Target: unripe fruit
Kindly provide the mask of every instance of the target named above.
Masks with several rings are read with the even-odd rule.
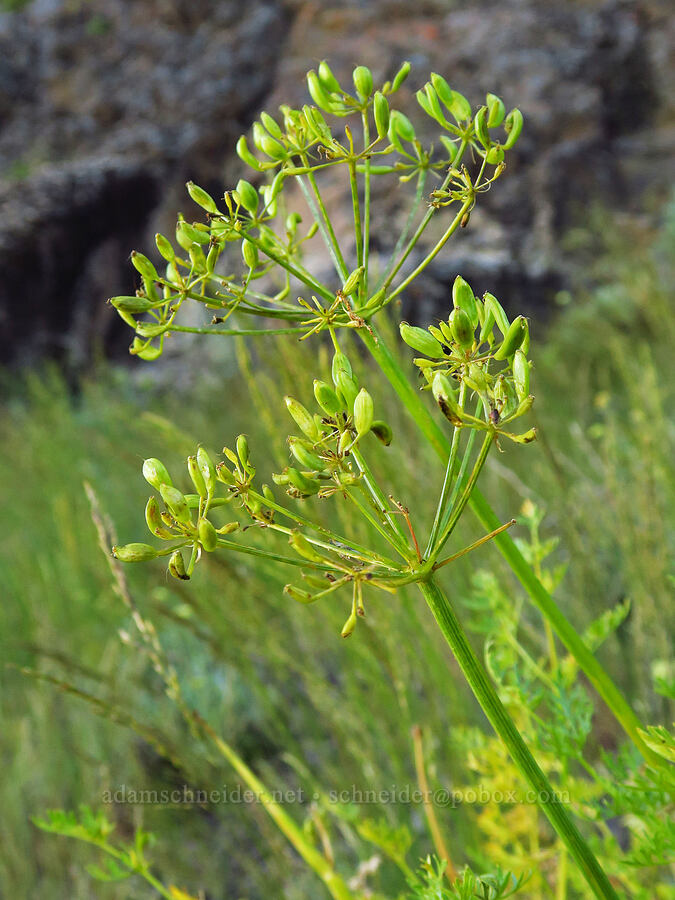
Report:
[[[441,343],[426,330],[421,328],[409,325],[407,322],[402,322],[399,327],[400,333],[404,342],[413,349],[427,356],[434,358],[442,358],[444,355]]]
[[[463,348],[469,348],[474,343],[474,329],[468,315],[462,308],[455,308],[450,315],[449,322],[454,340]]]
[[[111,551],[115,557],[122,562],[142,562],[154,559],[158,556],[158,551],[151,546],[144,543],[130,543],[130,544],[119,546],[114,546]]]
[[[161,461],[155,458],[149,458],[144,461],[142,471],[143,476],[150,485],[159,491],[161,484],[172,486],[173,483],[167,469]]]

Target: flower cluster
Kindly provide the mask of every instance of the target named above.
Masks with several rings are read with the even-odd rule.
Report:
[[[448,319],[426,329],[400,323],[400,333],[404,342],[425,356],[414,359],[425,381],[424,387],[432,392],[443,413],[453,425],[494,432],[518,443],[528,443],[536,438],[535,428],[519,435],[505,430],[503,426],[530,411],[534,398],[529,392],[531,362],[527,358],[529,347],[529,325],[522,315],[510,322],[502,306],[492,294],[486,293],[482,299],[475,296],[470,286],[461,276],[457,276],[452,289],[453,309]],[[474,415],[465,409],[469,391],[476,395],[479,401]]]

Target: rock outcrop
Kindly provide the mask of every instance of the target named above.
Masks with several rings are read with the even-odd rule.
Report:
[[[272,112],[279,102],[305,103],[304,72],[325,56],[340,79],[348,80],[355,62],[368,63],[378,77],[388,77],[405,57],[415,68],[400,97],[405,110],[425,122],[413,96],[431,69],[439,72],[477,104],[489,90],[522,109],[527,124],[504,179],[481,202],[469,227],[405,298],[406,314],[422,319],[447,298],[448,284],[460,269],[478,291],[489,289],[532,312],[544,310],[556,291],[566,286],[569,264],[560,242],[570,227],[584,223],[595,205],[647,216],[658,209],[674,173],[675,117],[671,92],[675,25],[665,3],[609,0],[605,4],[527,0],[451,4],[440,0],[349,2],[198,0],[146,0],[131,5],[120,0],[34,0],[19,12],[0,14],[0,358],[4,361],[55,352],[82,361],[97,338],[113,351],[123,351],[129,338],[102,304],[107,295],[129,290],[133,281],[126,257],[132,247],[149,247],[156,227],[170,228],[175,210],[183,205],[184,181],[189,177],[218,193],[238,171],[233,142],[262,107]],[[388,229],[402,214],[394,194],[379,195],[378,227]]]

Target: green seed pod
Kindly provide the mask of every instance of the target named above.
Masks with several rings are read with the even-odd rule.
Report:
[[[325,578],[306,571],[302,571],[301,574],[304,581],[316,591],[323,591],[330,587],[331,582]]]
[[[454,161],[458,151],[458,146],[446,135],[442,135],[438,138],[443,145],[448,154],[449,162],[452,164]]]
[[[474,342],[474,329],[468,315],[462,308],[455,308],[452,312],[449,319],[450,326],[454,340],[463,348],[468,348],[472,346]]]
[[[204,448],[200,446],[197,451],[197,462],[205,484],[208,494],[213,494],[216,482],[216,471],[212,460],[208,453]]]
[[[388,133],[391,141],[395,143],[392,136],[396,136],[400,140],[404,140],[411,143],[414,142],[416,136],[414,127],[408,117],[398,110],[392,110],[390,114],[390,121]]]
[[[349,375],[343,370],[338,370],[336,385],[339,399],[341,397],[344,402],[342,405],[351,413],[354,408],[354,403],[359,392],[358,386],[353,377]]]
[[[365,269],[364,265],[354,270],[348,277],[343,286],[342,292],[345,297],[349,296],[357,290],[361,282]]]
[[[390,113],[388,101],[381,91],[377,91],[374,96],[373,105],[373,113],[378,137],[382,138],[386,137],[388,131],[390,118]]]
[[[307,84],[309,93],[316,106],[322,110],[329,113],[334,112],[334,104],[330,96],[330,93],[325,90],[319,79],[317,74],[314,70],[310,70],[307,74]]]
[[[247,438],[244,434],[240,434],[236,440],[236,446],[237,454],[244,468],[248,467],[250,456]]]
[[[506,336],[510,326],[508,318],[502,306],[491,293],[487,292],[484,295],[485,309],[491,311],[497,325],[503,336]]]
[[[474,120],[474,127],[475,135],[483,146],[487,149],[490,145],[491,142],[488,130],[487,121],[487,116],[488,112],[487,107],[483,106],[477,111]]]
[[[224,462],[220,462],[215,468],[217,480],[229,486],[233,486],[237,483],[235,477]]]
[[[161,518],[160,512],[156,498],[153,496],[148,499],[145,510],[145,518],[149,531],[155,536],[165,540],[171,539],[175,536],[164,525]]]
[[[491,346],[494,340],[492,332],[495,324],[494,311],[485,304],[483,311],[483,320],[480,332],[479,343],[481,344],[487,341]]]
[[[244,179],[240,179],[237,183],[236,190],[241,205],[254,216],[256,212],[259,204],[259,196],[257,191],[254,186]]]
[[[438,96],[432,84],[427,82],[424,89],[424,96],[426,100],[426,106],[421,104],[430,115],[443,127],[448,127],[450,123],[446,119],[441,108]]]
[[[194,242],[189,249],[188,252],[192,265],[195,271],[201,273],[206,272],[206,258],[203,251],[199,245]]]
[[[158,491],[161,484],[172,486],[173,483],[167,469],[161,461],[155,458],[148,458],[143,463],[142,472],[143,476],[148,483]]]
[[[394,93],[398,91],[408,76],[411,69],[411,64],[406,60],[402,65],[392,81],[391,88],[391,93]]]
[[[137,296],[116,296],[109,299],[110,304],[121,313],[143,313],[153,308],[155,304],[145,297]]]
[[[442,358],[444,354],[441,343],[426,330],[421,328],[409,325],[407,322],[402,322],[399,327],[401,337],[405,343],[413,349],[432,358]]]
[[[441,328],[431,325],[427,328],[429,332],[441,345],[448,342],[450,340],[446,336],[440,329]]]
[[[272,479],[275,484],[279,486],[285,486],[289,484],[290,480],[286,472],[281,473],[272,473]]]
[[[305,604],[311,604],[315,599],[314,595],[291,584],[286,584],[284,588],[284,593],[289,595],[290,597],[299,602]]]
[[[144,543],[130,543],[130,544],[119,546],[113,546],[112,551],[114,557],[122,562],[130,563],[131,562],[142,562],[152,560],[158,556],[158,551],[151,546]]]
[[[520,348],[515,352],[513,364],[513,378],[516,391],[519,401],[523,400],[529,395],[530,373],[530,367],[525,354]]]
[[[537,439],[537,433],[536,428],[533,427],[526,432],[516,435],[510,433],[506,433],[509,438],[516,443],[523,444],[531,443]]]
[[[215,529],[212,523],[207,518],[203,518],[199,520],[198,533],[199,540],[203,548],[207,552],[212,552],[217,548],[218,542],[218,537]]]
[[[189,580],[189,576],[187,575],[182,555],[179,550],[175,550],[170,559],[168,569],[170,574],[175,578],[181,580]]]
[[[336,393],[328,384],[322,381],[314,380],[314,393],[317,403],[328,416],[335,416],[342,411],[342,406]]]
[[[283,137],[283,133],[280,127],[273,117],[265,111],[260,113],[260,121],[267,131],[275,138],[280,139]]]
[[[342,89],[339,83],[335,77],[327,62],[324,60],[319,63],[317,72],[319,81],[324,90],[329,93],[342,93]]]
[[[488,383],[484,371],[481,366],[471,363],[468,368],[468,372],[464,379],[471,389],[484,394],[488,388]]]
[[[341,636],[345,638],[349,637],[353,632],[356,626],[357,622],[357,613],[355,607],[351,613],[344,625],[341,632]]]
[[[363,388],[359,392],[354,402],[354,424],[356,428],[357,434],[360,437],[366,434],[370,431],[373,422],[374,408],[373,400],[370,394]]]
[[[488,127],[496,127],[500,125],[504,119],[505,115],[505,107],[503,102],[496,94],[488,93],[486,97],[486,102],[488,110],[488,118],[487,123]]]
[[[130,258],[133,265],[140,274],[151,281],[159,280],[158,274],[154,266],[148,258],[142,254],[136,251],[132,251]]]
[[[223,526],[219,529],[217,529],[217,534],[221,534],[225,535],[233,533],[240,529],[239,522],[230,522]]]
[[[518,400],[513,384],[504,375],[500,375],[495,386],[494,395],[496,400],[500,401],[501,405],[499,411],[502,418],[509,416],[513,413],[517,406]]]
[[[268,484],[262,484],[262,494],[268,501],[275,502],[275,497],[273,492]]]
[[[161,484],[159,487],[160,494],[169,511],[176,520],[184,524],[191,524],[191,519],[190,510],[185,496],[178,490],[174,487],[166,484]]]
[[[289,484],[302,494],[307,495],[317,494],[321,487],[321,483],[315,478],[308,474],[303,473],[293,467],[288,467],[286,471],[288,478]]]
[[[238,140],[236,146],[236,150],[237,154],[244,163],[256,171],[261,171],[261,164],[251,152],[248,146],[245,136],[241,136]]]
[[[504,149],[509,149],[513,147],[519,138],[523,125],[523,117],[520,109],[515,108],[507,115],[504,126],[508,138],[503,143]]]
[[[193,243],[204,245],[209,243],[210,239],[209,233],[195,227],[195,226],[183,221],[179,226],[185,242],[189,241],[188,251],[190,250]]]
[[[251,270],[255,269],[259,263],[259,257],[257,247],[247,239],[243,239],[241,245],[241,251],[244,262]]]
[[[189,194],[193,201],[209,213],[218,214],[219,212],[218,208],[213,198],[204,190],[189,180],[186,185]]]
[[[254,140],[257,147],[266,155],[271,159],[279,161],[287,158],[287,152],[285,148],[280,142],[273,138],[261,129],[261,133]]]
[[[288,440],[289,446],[294,457],[303,468],[314,471],[323,471],[325,467],[324,461],[312,450],[311,445],[299,438],[292,436]]]
[[[454,340],[454,336],[451,329],[449,322],[441,321],[439,323],[439,328],[442,338],[443,342],[447,344],[451,344]]]
[[[294,399],[288,396],[284,398],[287,409],[302,432],[313,442],[318,441],[321,436],[319,429],[313,417],[304,406]]]
[[[206,259],[206,269],[209,274],[213,273],[217,261],[223,249],[216,244],[213,244],[208,253]]]
[[[488,151],[486,155],[486,159],[489,164],[494,165],[498,165],[503,161],[504,157],[504,149],[500,146],[492,146]]]
[[[453,284],[452,293],[453,307],[462,309],[467,315],[474,329],[477,327],[479,320],[478,310],[475,297],[469,284],[459,275],[457,275]]]
[[[207,491],[203,476],[199,467],[196,455],[188,456],[187,464],[188,466],[188,472],[197,492],[201,498],[205,499],[207,496]]]
[[[522,316],[518,316],[511,324],[506,334],[502,343],[494,355],[494,360],[503,360],[514,354],[517,349],[521,346],[528,331],[528,327],[527,320]]]
[[[193,241],[187,232],[184,227],[187,224],[182,215],[179,215],[176,226],[175,232],[176,240],[180,247],[187,252],[192,245]]]
[[[353,82],[357,92],[362,101],[367,100],[371,95],[373,88],[373,78],[370,69],[362,65],[356,67],[353,71]]]
[[[339,351],[336,351],[332,361],[332,377],[335,385],[338,371],[344,371],[351,377],[353,373],[351,365],[345,354]]]
[[[393,433],[391,428],[384,420],[374,420],[371,426],[371,431],[384,446],[389,446],[393,439]]]
[[[159,252],[166,261],[171,262],[175,259],[175,251],[169,240],[161,233],[157,233],[155,236],[156,245]]]
[[[441,410],[444,415],[453,425],[458,426],[462,424],[459,407],[449,380],[446,376],[439,372],[434,377],[432,384],[432,393]]]
[[[323,563],[325,560],[317,551],[307,538],[301,532],[294,530],[289,537],[289,544],[299,555],[313,562],[319,563]]]
[[[467,99],[460,93],[451,89],[446,80],[441,76],[436,73],[431,73],[431,82],[439,98],[458,122],[466,120],[471,117],[471,107]]]
[[[345,430],[340,436],[337,446],[337,452],[340,457],[347,455],[352,444],[352,432],[349,430]]]

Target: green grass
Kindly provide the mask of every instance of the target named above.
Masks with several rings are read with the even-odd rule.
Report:
[[[287,458],[278,427],[281,395],[309,398],[316,365],[311,353],[271,339],[250,360],[246,389],[225,350],[215,350],[198,406],[189,401],[196,382],[182,389],[172,368],[150,369],[151,377],[102,368],[73,399],[58,374],[48,369],[19,382],[8,378],[1,427],[0,560],[4,600],[0,607],[1,658],[76,683],[162,737],[164,753],[130,730],[94,715],[87,704],[10,669],[0,672],[1,758],[0,883],[10,897],[89,898],[94,889],[82,865],[93,858],[87,849],[36,831],[28,817],[50,807],[99,806],[105,788],[235,787],[235,776],[188,735],[151,666],[117,635],[134,633],[127,610],[113,592],[108,566],[99,549],[82,483],[91,482],[122,541],[144,540],[143,503],[148,491],[139,471],[144,456],[159,456],[174,473],[199,440],[215,451],[246,431],[258,471],[278,470]],[[156,623],[187,697],[274,789],[339,790],[347,786],[381,789],[415,783],[411,728],[423,727],[431,787],[476,782],[466,765],[464,724],[484,724],[430,616],[415,593],[370,598],[367,618],[348,642],[338,637],[349,603],[339,595],[314,608],[281,597],[285,577],[267,566],[219,555],[206,561],[188,586],[166,579],[161,563],[126,568],[131,592],[143,613]],[[659,245],[607,250],[593,273],[598,286],[562,312],[546,334],[534,333],[536,417],[543,440],[533,447],[509,449],[488,467],[482,486],[505,521],[529,498],[547,511],[543,536],[561,536],[554,560],[568,567],[557,597],[566,615],[580,627],[628,596],[632,603],[630,618],[599,652],[646,722],[663,720],[665,701],[651,692],[651,665],[669,658],[673,606],[666,573],[675,497],[668,469],[672,442],[672,330],[665,287],[675,268],[666,251],[675,229],[667,225]],[[162,837],[153,853],[163,880],[214,896],[264,897],[273,883],[291,900],[314,896],[316,886],[259,807],[228,803],[201,809],[120,806],[108,810],[125,836],[139,823]],[[415,486],[399,497],[414,509],[415,522],[430,522],[442,471],[387,393],[366,382],[395,433],[394,444],[380,456],[383,483]],[[490,569],[515,602],[522,593],[489,544],[443,571],[443,582],[459,605],[469,595],[473,569]],[[440,820],[455,861],[484,862],[471,855],[480,820],[471,807],[451,810]],[[413,833],[412,860],[432,850],[421,810],[391,803],[376,811],[392,824],[406,823]],[[610,717],[596,702],[595,744],[612,747],[622,739]],[[357,867],[359,856],[334,823],[330,830],[346,871]],[[404,885],[386,862],[375,880],[380,891],[391,896]],[[94,887],[103,900],[130,896],[124,884]],[[452,550],[481,535],[477,525],[468,521]],[[532,610],[526,624],[541,636],[541,621]],[[309,809],[295,805],[289,811],[300,820]],[[362,818],[377,814],[367,805],[357,810]],[[153,896],[139,884],[133,896]],[[318,361],[327,371],[328,352]],[[183,769],[168,761],[177,754]]]

